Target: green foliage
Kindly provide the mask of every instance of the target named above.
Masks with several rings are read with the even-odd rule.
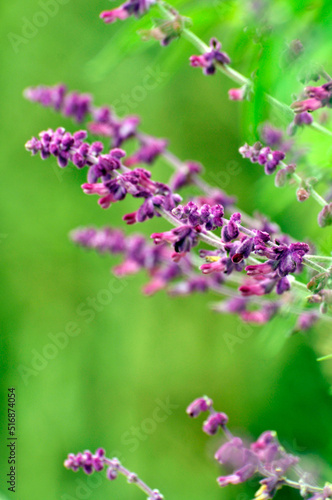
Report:
[[[282,441],[298,452],[291,438],[307,447],[302,455],[318,454],[327,462],[332,453],[331,426],[332,409],[326,379],[331,360],[316,364],[315,342],[321,332],[287,338],[294,318],[279,317],[267,327],[254,327],[244,339],[238,319],[211,314],[207,306],[215,297],[198,296],[173,300],[162,293],[149,299],[140,295],[141,277],[128,278],[122,290],[88,322],[78,313],[79,307],[108,286],[111,278],[108,270],[116,261],[78,250],[68,241],[67,232],[80,225],[118,224],[126,208],[114,207],[104,213],[93,198],[83,196],[79,187],[86,174],[69,168],[60,172],[52,159],[45,163],[26,154],[23,146],[27,139],[46,128],[64,125],[73,131],[75,127],[69,121],[23,100],[21,90],[30,85],[65,81],[72,88],[95,93],[97,103],[114,102],[124,93],[131,93],[148,67],[160,67],[168,76],[142,101],[135,101],[129,112],[142,115],[145,131],[170,138],[171,147],[180,157],[203,161],[209,181],[234,158],[242,166],[242,174],[229,180],[228,190],[239,197],[239,206],[250,213],[257,208],[276,219],[283,229],[299,239],[317,235],[319,246],[331,246],[331,233],[318,234],[315,209],[310,200],[301,206],[290,189],[275,190],[272,178],[263,177],[259,168],[239,159],[237,149],[242,143],[256,137],[258,122],[271,116],[276,125],[286,122],[262,99],[265,90],[290,103],[292,94],[301,90],[296,71],[310,61],[329,64],[331,49],[329,1],[286,1],[266,2],[273,29],[262,35],[257,17],[240,2],[229,0],[214,2],[177,0],[174,4],[186,15],[193,18],[193,29],[207,41],[213,34],[219,37],[237,68],[247,75],[254,75],[256,99],[246,104],[228,102],[227,91],[233,85],[221,75],[205,79],[200,71],[189,67],[188,57],[197,51],[182,39],[163,49],[154,41],[142,43],[136,32],[149,27],[149,17],[107,27],[98,20],[99,11],[110,6],[107,1],[73,2],[59,6],[59,12],[15,51],[8,36],[11,32],[21,36],[25,18],[31,21],[40,9],[38,1],[16,0],[15,6],[5,1],[1,6],[3,44],[1,54],[2,163],[5,180],[0,184],[2,279],[1,380],[1,444],[5,441],[7,424],[4,403],[8,386],[16,386],[19,446],[18,493],[19,500],[53,500],[78,498],[76,489],[88,480],[63,469],[62,462],[68,452],[104,446],[110,454],[120,454],[125,464],[173,500],[185,498],[210,500],[234,498],[235,489],[219,490],[214,480],[218,472],[197,422],[189,422],[183,410],[192,398],[207,392],[228,415],[236,427],[256,434],[275,426]],[[51,342],[49,334],[61,333],[73,321],[81,332],[25,384],[18,367],[31,367],[33,356]],[[169,399],[179,407],[132,451],[124,437],[153,413],[157,399]],[[90,487],[86,499],[140,499],[141,493],[119,481]],[[307,54],[293,68],[280,67],[280,54],[299,33],[305,37]],[[312,163],[330,170],[330,142],[316,133],[302,134],[303,145],[310,139],[314,147]],[[231,352],[224,337],[229,333],[239,338]],[[168,177],[163,164],[156,165],[155,178]],[[1,448],[0,469],[7,473],[7,457]],[[1,474],[0,493],[6,499],[7,487]],[[313,426],[313,408],[319,408],[319,424]],[[141,229],[150,234],[156,227],[149,224]],[[248,499],[254,491],[242,491]],[[292,399],[300,388],[301,398]]]

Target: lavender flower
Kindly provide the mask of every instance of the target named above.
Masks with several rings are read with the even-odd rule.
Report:
[[[129,484],[135,484],[144,492],[148,495],[148,500],[163,500],[164,498],[162,494],[157,490],[153,490],[138,477],[135,473],[131,472],[123,466],[117,458],[110,459],[105,456],[105,451],[101,448],[96,450],[95,454],[93,454],[88,450],[82,453],[74,454],[70,453],[64,463],[65,468],[75,471],[76,473],[81,467],[86,474],[91,474],[94,472],[100,472],[106,468],[106,475],[107,479],[112,481],[116,479],[119,474],[125,476]]]
[[[213,403],[213,401],[209,398],[205,396],[196,399],[188,406],[186,411],[189,416],[195,418],[201,414],[202,412],[206,412],[207,411],[212,407]]]
[[[276,150],[276,151],[271,150],[270,147],[263,147],[259,142],[254,144],[254,146],[250,146],[246,144],[238,149],[243,158],[247,158],[253,163],[258,163],[264,166],[265,172],[268,176],[275,172],[276,168],[285,157],[285,153],[281,151]]]
[[[223,226],[224,207],[221,205],[215,205],[211,206],[207,204],[202,205],[199,209],[197,204],[191,201],[186,206],[178,205],[172,212],[173,214],[179,221],[189,223],[192,227],[196,228],[200,228],[202,225],[207,231],[215,229]]]
[[[218,431],[219,427],[224,428],[225,426],[228,422],[228,416],[224,413],[218,412],[214,412],[216,413],[211,413],[203,425],[203,430],[206,434],[211,435],[215,435]]]
[[[227,475],[218,477],[217,481],[220,486],[224,487],[230,484],[234,485],[246,482],[256,475],[261,476],[260,487],[256,493],[255,499],[260,500],[272,499],[278,490],[286,486],[298,489],[303,497],[307,498],[309,494],[313,493],[309,500],[328,500],[332,494],[332,486],[328,483],[322,489],[305,481],[306,475],[296,468],[299,458],[286,452],[279,442],[276,432],[272,431],[263,432],[257,440],[249,445],[243,442],[241,438],[232,434],[227,427],[228,417],[223,413],[216,413],[213,407],[213,402],[209,398],[209,405],[204,407],[202,411],[208,411],[209,415],[202,429],[212,435],[217,431],[219,427],[223,430],[226,440],[215,454],[215,459],[230,471]],[[198,416],[201,412],[200,405],[207,397],[196,399],[189,407],[189,416]],[[292,470],[299,476],[298,481],[288,479],[286,474]],[[194,415],[192,408],[199,409]],[[221,422],[214,426],[215,421]],[[213,425],[206,425],[209,421]]]
[[[88,124],[88,129],[94,134],[112,138],[113,147],[119,147],[123,142],[137,134],[137,128],[140,121],[137,116],[128,116],[121,120],[115,116],[113,112],[108,106],[96,107],[93,104],[93,100],[91,94],[83,94],[76,92],[68,92],[65,85],[61,84],[52,87],[44,86],[40,86],[27,88],[24,92],[24,96],[33,102],[37,102],[46,107],[50,107],[64,116],[69,117],[80,123],[88,119],[89,115],[94,120]]]
[[[304,93],[308,98],[304,100],[294,102],[290,107],[297,113],[311,112],[326,106],[331,108],[332,102],[332,82],[328,82],[318,87],[309,86],[305,88]]]
[[[179,253],[188,252],[195,246],[197,245],[198,241],[197,231],[196,231],[189,226],[184,225],[163,233],[153,233],[150,237],[154,240],[155,244],[158,244],[166,242],[173,244],[175,252]]]
[[[138,17],[146,13],[152,5],[156,3],[156,0],[129,0],[123,4],[119,7],[115,9],[104,11],[100,14],[100,18],[106,23],[112,23],[118,20],[123,20],[127,19],[131,15]]]
[[[221,52],[221,43],[215,38],[210,39],[210,50],[207,52],[199,56],[195,55],[190,57],[190,62],[191,66],[196,67],[201,67],[206,75],[210,75],[216,73],[216,65],[219,64],[223,65],[231,63],[229,56],[225,52]]]
[[[230,242],[238,237],[240,233],[238,226],[238,223],[242,222],[241,221],[241,214],[237,212],[237,213],[232,214],[232,215],[228,223],[223,227],[222,232],[222,240],[226,243]]]

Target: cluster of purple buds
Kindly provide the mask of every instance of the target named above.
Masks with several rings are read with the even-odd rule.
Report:
[[[88,94],[80,94],[77,92],[67,92],[67,86],[60,84],[52,87],[44,86],[31,87],[26,89],[24,93],[24,96],[31,101],[40,103],[43,106],[53,108],[55,111],[60,112],[65,116],[73,119],[79,123],[83,122],[88,114],[91,113],[92,105],[92,97]]]
[[[282,294],[290,289],[290,282],[287,275],[300,271],[304,256],[309,252],[309,246],[305,243],[292,243],[289,245],[283,244],[271,246],[267,246],[264,244],[255,244],[254,249],[255,253],[268,257],[267,261],[260,264],[250,265],[245,268],[248,276],[252,278],[244,283],[239,289],[243,296],[259,295],[264,295],[269,293],[275,288],[278,295]]]
[[[46,107],[50,107],[66,117],[69,117],[80,123],[86,120],[91,114],[93,121],[87,125],[89,129],[93,134],[112,138],[113,147],[118,147],[126,140],[136,135],[138,126],[140,121],[137,116],[128,116],[121,120],[114,115],[108,106],[98,107],[94,107],[92,97],[88,94],[83,94],[76,92],[68,92],[65,85],[61,84],[52,87],[44,86],[30,87],[25,90],[24,96],[32,102],[37,102]]]
[[[91,474],[96,471],[98,472],[104,469],[105,463],[105,450],[99,447],[94,454],[87,450],[82,453],[78,453],[77,455],[69,454],[63,465],[68,469],[72,469],[76,473],[81,467],[86,474]]]
[[[121,474],[127,478],[128,483],[135,484],[148,495],[148,500],[163,500],[164,498],[162,494],[157,490],[153,490],[142,481],[135,473],[131,472],[123,466],[117,458],[110,459],[105,456],[105,450],[99,447],[93,455],[88,449],[82,453],[74,454],[69,454],[63,465],[68,469],[72,469],[76,473],[81,467],[85,473],[89,475],[95,472],[99,472],[107,468],[106,473],[107,479],[113,481]]]
[[[263,147],[261,143],[257,142],[252,147],[246,144],[238,149],[243,158],[247,158],[253,163],[258,163],[264,166],[265,174],[269,175],[273,174],[280,163],[285,157],[285,152],[277,150],[275,151],[271,150],[269,146]]]
[[[179,205],[172,211],[173,215],[180,221],[188,224],[194,228],[201,230],[203,226],[203,228],[207,231],[216,229],[223,226],[224,207],[219,204],[211,206],[207,204],[202,205],[200,208],[193,201],[189,201],[185,206]]]
[[[225,244],[226,243],[230,242],[235,239],[239,236],[240,232],[238,225],[241,221],[241,214],[237,212],[233,214],[232,214],[228,223],[223,227],[222,232],[222,240]]]
[[[171,189],[165,184],[150,180],[151,173],[145,169],[137,168],[135,170],[125,173],[118,178],[114,180],[114,186],[119,185],[125,189],[128,193],[137,198],[145,198],[144,202],[137,211],[124,216],[123,220],[130,225],[138,222],[142,222],[155,216],[160,217],[160,208],[170,212],[183,199],[177,194],[173,193]],[[107,185],[112,189],[111,182]]]
[[[90,144],[84,141],[87,136],[87,132],[83,130],[78,131],[73,134],[60,127],[54,131],[50,129],[39,134],[40,139],[34,137],[25,144],[26,149],[34,155],[39,153],[42,159],[46,159],[51,155],[57,158],[59,167],[66,167],[70,161],[78,168],[82,168],[86,166],[92,167],[89,172],[90,182],[94,182],[100,177],[104,177],[108,178],[109,173],[113,170],[121,168],[120,160],[126,153],[120,149],[113,149],[107,154],[102,154],[104,146],[101,142],[97,141]]]
[[[203,413],[209,413],[202,430],[209,435],[214,435],[220,428],[224,433],[226,440],[215,454],[215,459],[227,469],[231,471],[228,475],[218,477],[217,482],[221,487],[243,483],[257,475],[261,476],[260,487],[255,495],[255,500],[265,500],[272,499],[280,488],[287,486],[296,488],[309,500],[329,500],[332,496],[332,490],[331,485],[327,484],[322,488],[308,484],[303,480],[302,475],[296,467],[300,458],[286,452],[278,440],[276,432],[272,431],[263,432],[257,440],[251,443],[245,443],[240,437],[234,436],[227,427],[228,419],[227,415],[214,410],[212,400],[205,396],[192,402],[187,409],[188,416],[196,417]],[[298,482],[288,480],[286,473],[293,470],[301,476]],[[308,498],[310,493],[314,495]]]
[[[206,75],[213,75],[216,71],[216,65],[219,64],[223,65],[231,63],[229,56],[225,52],[221,52],[221,43],[215,38],[210,39],[210,50],[202,55],[194,55],[190,57],[190,63],[192,67],[201,67]]]
[[[100,18],[106,23],[112,23],[118,20],[123,20],[127,19],[131,15],[138,17],[146,13],[152,5],[156,3],[156,0],[128,0],[122,5],[115,9],[103,11],[100,15]]]
[[[311,112],[316,110],[325,106],[330,107],[332,106],[332,82],[330,81],[318,87],[309,86],[304,89],[304,95],[309,98],[304,100],[294,102],[291,106],[295,113]]]
[[[275,245],[271,247],[267,247],[264,245],[256,245],[255,252],[270,259],[263,264],[255,266],[248,266],[247,272],[248,270],[251,275],[268,274],[267,269],[269,267],[273,270],[278,272],[280,277],[284,277],[292,273],[300,271],[304,256],[309,252],[310,248],[307,243],[301,242],[292,243],[288,245],[284,243],[279,243],[277,240]]]

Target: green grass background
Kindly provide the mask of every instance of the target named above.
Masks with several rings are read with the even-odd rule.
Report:
[[[30,85],[66,82],[70,88],[94,93],[97,104],[115,103],[141,83],[148,68],[158,68],[166,74],[159,85],[127,111],[141,114],[145,131],[170,140],[171,149],[183,159],[192,158],[206,165],[206,177],[212,184],[235,158],[242,173],[231,177],[227,189],[238,196],[240,205],[245,211],[263,210],[297,238],[315,237],[320,248],[330,249],[331,231],[322,234],[316,224],[317,207],[311,199],[303,205],[296,202],[293,189],[275,190],[272,178],[263,178],[261,169],[239,159],[238,146],[255,138],[257,124],[272,112],[260,97],[264,88],[290,103],[292,94],[302,88],[295,77],[299,67],[286,72],[280,65],[280,54],[291,40],[298,37],[305,41],[308,59],[331,66],[330,13],[329,2],[269,2],[271,34],[261,32],[257,18],[246,2],[194,0],[173,2],[194,19],[194,30],[206,40],[217,34],[232,57],[235,66],[248,75],[260,66],[256,79],[257,97],[254,103],[229,103],[226,92],[233,85],[220,75],[208,78],[188,66],[188,57],[197,51],[182,39],[163,49],[156,43],[141,44],[136,31],[149,25],[148,19],[106,26],[97,18],[100,11],[111,6],[106,0],[69,0],[29,39],[13,48],[10,34],[21,35],[27,21],[33,21],[42,8],[38,1],[20,0],[0,4],[2,42],[0,50],[1,148],[2,180],[0,188],[1,226],[1,407],[0,498],[25,500],[138,499],[145,496],[120,478],[111,485],[104,480],[91,484],[84,475],[65,470],[62,465],[67,453],[101,446],[123,457],[124,464],[165,495],[165,499],[222,499],[251,500],[256,485],[218,489],[215,480],[219,472],[212,456],[221,439],[203,436],[200,422],[187,419],[184,408],[193,398],[206,393],[230,416],[231,427],[249,438],[267,429],[276,429],[283,444],[302,457],[307,467],[321,470],[323,479],[332,478],[330,365],[316,363],[316,356],[329,350],[331,330],[327,323],[307,334],[287,338],[295,318],[276,318],[270,325],[250,329],[248,337],[230,351],[224,334],[239,335],[241,325],[236,318],[214,315],[207,306],[215,297],[199,296],[172,300],[163,292],[148,299],[139,292],[145,278],[141,275],[127,279],[119,293],[88,322],[76,313],[78,307],[107,287],[111,279],[109,269],[117,260],[85,252],[73,246],[67,236],[71,229],[81,225],[118,224],[122,215],[136,208],[133,199],[102,212],[94,197],[83,196],[80,187],[86,173],[69,168],[60,172],[52,159],[44,162],[25,153],[24,143],[41,130],[62,125],[75,130],[71,122],[23,99],[22,90]],[[7,387],[16,387],[17,405],[17,493],[7,492]],[[30,368],[34,352],[41,353],[50,340],[48,335],[61,333],[73,321],[81,332],[42,369],[23,381],[19,371],[22,366]],[[168,400],[177,408],[149,434],[144,432],[134,452],[125,436],[152,416],[158,400]],[[331,153],[329,140],[306,131],[299,140],[313,143],[312,163],[322,166],[328,175]],[[170,171],[161,161],[154,168],[155,179],[167,179]],[[141,229],[148,234],[157,229],[154,220]],[[279,498],[296,498],[295,492],[281,492]],[[276,125],[284,123],[283,118],[271,113]]]

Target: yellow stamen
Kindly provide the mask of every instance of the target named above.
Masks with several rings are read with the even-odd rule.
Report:
[[[220,257],[214,256],[206,256],[205,259],[206,262],[218,262],[220,259]]]

